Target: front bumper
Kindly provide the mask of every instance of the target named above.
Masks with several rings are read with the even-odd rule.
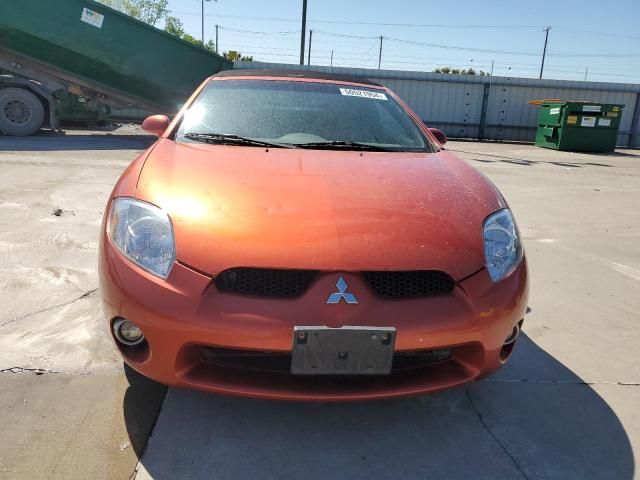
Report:
[[[451,295],[409,300],[383,300],[374,296],[362,281],[360,274],[349,272],[324,272],[302,297],[295,299],[275,299],[255,298],[219,292],[209,277],[179,263],[175,264],[167,280],[161,280],[135,266],[118,252],[104,237],[100,249],[100,277],[103,306],[107,321],[120,316],[135,322],[145,334],[146,342],[139,348],[128,348],[116,343],[125,361],[142,374],[165,384],[227,394],[277,399],[333,401],[388,398],[414,395],[456,386],[493,372],[507,360],[501,347],[514,326],[524,318],[528,289],[526,260],[505,280],[494,285],[484,269],[457,283]],[[282,356],[291,352],[293,329],[297,325],[320,325],[338,327],[346,325],[391,326],[397,328],[395,352],[423,352],[436,349],[451,349],[451,357],[447,360],[392,371],[388,376],[360,377],[311,377],[293,376],[288,371],[262,370],[209,363],[205,354],[212,347],[235,351],[260,351]],[[325,303],[341,274],[360,302],[356,305]]]

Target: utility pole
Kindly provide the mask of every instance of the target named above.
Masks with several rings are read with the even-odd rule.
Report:
[[[300,59],[300,65],[304,65],[304,60],[305,40],[306,24],[307,4],[307,0],[303,0],[302,21],[301,32],[301,36]]]
[[[219,27],[216,23],[215,28],[215,52],[218,53],[218,35]]]
[[[333,66],[333,55],[334,51],[332,50],[331,49],[330,65],[331,66]]]
[[[204,20],[204,6],[205,0],[201,0],[201,40],[204,47],[205,39]],[[211,0],[207,0],[205,1],[209,1]]]
[[[489,82],[489,86],[491,87],[492,80],[494,68],[494,60],[492,60],[491,65],[490,77]]]
[[[381,67],[382,49],[383,37],[381,34],[380,39],[379,54],[378,65],[378,69],[379,71]]]
[[[543,52],[541,66],[540,72],[539,79],[542,79],[544,65],[547,47],[549,30],[551,29],[551,26],[548,26],[542,30],[545,32],[545,39]]]
[[[588,65],[585,70],[584,82],[585,81],[587,81],[588,69]]]
[[[313,30],[310,30],[309,33],[309,37],[308,52],[307,65],[310,65],[311,47],[312,45],[312,36]]]

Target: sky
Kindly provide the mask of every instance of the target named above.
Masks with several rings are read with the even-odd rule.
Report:
[[[497,76],[538,78],[545,37],[544,27],[551,26],[543,78],[581,80],[613,82],[640,83],[640,0],[597,1],[593,0],[539,0],[534,2],[485,0],[438,1],[418,0],[370,1],[308,0],[307,21],[307,44],[312,29],[311,65],[330,65],[333,51],[333,66],[377,68],[381,35],[383,37],[381,69],[430,71],[439,66],[491,71]],[[205,2],[205,41],[215,38],[215,24],[219,25],[219,51],[235,50],[264,62],[299,63],[302,0],[218,0]],[[171,13],[181,19],[187,32],[201,38],[201,0],[168,0]]]

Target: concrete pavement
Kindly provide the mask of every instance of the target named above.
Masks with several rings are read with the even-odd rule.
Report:
[[[640,151],[621,151],[615,155],[572,154],[513,144],[450,142],[448,146],[490,177],[502,190],[515,213],[525,242],[532,278],[530,305],[523,336],[509,365],[492,378],[460,389],[415,399],[342,405],[282,403],[224,397],[170,389],[147,445],[165,389],[130,373],[127,377],[106,333],[98,305],[96,269],[97,234],[105,201],[118,175],[149,139],[115,132],[111,135],[95,132],[75,132],[64,137],[0,138],[0,348],[0,478],[127,478],[136,472],[138,478],[466,478],[562,479],[573,478],[640,479],[635,462],[640,452],[640,369],[638,312],[640,308]]]
[[[0,478],[59,479],[75,479],[128,478],[134,470],[137,461],[144,448],[164,395],[165,388],[138,376],[130,383],[125,375],[97,375],[89,374],[71,375],[62,373],[37,375],[29,372],[3,373],[0,380]]]
[[[638,312],[640,305],[640,152],[621,152],[616,155],[592,155],[550,151],[527,145],[460,142],[450,142],[449,147],[489,176],[503,192],[514,211],[524,238],[532,277],[530,306],[521,340],[509,365],[493,377],[462,389],[416,399],[351,405],[304,405],[233,399],[180,390],[170,390],[147,450],[140,463],[138,478],[278,478],[328,478],[621,479],[638,478],[636,459],[640,450],[640,369]]]
[[[100,308],[97,287],[97,234],[105,203],[115,181],[132,158],[153,139],[141,136],[78,131],[62,136],[43,135],[29,138],[0,137],[0,315],[0,478],[58,479],[87,479],[128,478],[134,470],[155,420],[166,389],[132,374],[125,376],[121,362],[108,337]]]
[[[615,413],[592,386],[585,385],[541,351],[525,338],[527,345],[518,354],[521,362],[527,349],[539,359],[546,358],[544,367],[557,368],[570,379],[563,381],[486,381],[461,389],[419,398],[366,404],[334,405],[314,405],[266,402],[247,399],[235,399],[177,390],[170,391],[147,451],[140,464],[138,479],[207,478],[215,472],[213,478],[298,478],[319,479],[384,478],[521,479],[526,478],[633,479],[634,458],[625,429]],[[633,415],[632,404],[640,399],[636,389],[625,395],[626,413]]]

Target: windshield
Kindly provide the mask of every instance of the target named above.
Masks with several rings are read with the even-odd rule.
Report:
[[[211,81],[200,94],[186,113],[176,136],[177,141],[186,142],[203,141],[225,143],[238,142],[238,137],[276,146],[294,146],[302,148],[322,148],[406,151],[432,151],[431,146],[410,116],[393,98],[382,91],[360,86],[354,87],[336,84],[293,81],[250,80]]]

